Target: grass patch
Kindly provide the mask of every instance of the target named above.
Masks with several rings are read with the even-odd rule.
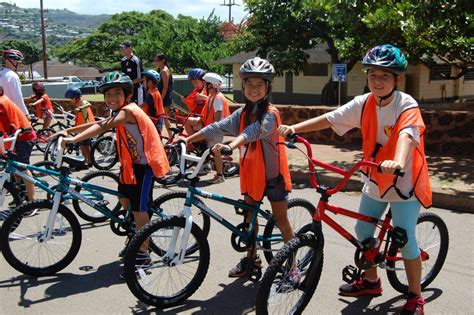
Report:
[[[97,102],[102,102],[104,101],[104,97],[103,94],[88,94],[86,95],[82,95],[82,97],[88,101]]]

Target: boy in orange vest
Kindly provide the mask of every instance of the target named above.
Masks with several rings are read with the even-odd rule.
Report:
[[[153,178],[166,176],[170,169],[166,155],[157,130],[152,121],[138,105],[130,102],[132,95],[133,87],[131,79],[122,73],[118,72],[110,72],[103,78],[99,89],[104,95],[104,100],[113,113],[111,117],[96,123],[90,123],[67,129],[67,133],[76,132],[82,132],[74,137],[64,138],[65,142],[76,143],[105,132],[116,127],[117,149],[121,166],[118,191],[126,197],[120,200],[124,209],[132,208],[137,230],[149,222],[148,207],[152,200]],[[144,242],[140,248],[141,252],[137,257],[137,264],[144,264],[150,261],[148,253],[148,242]],[[124,255],[123,251],[118,255]]]
[[[164,124],[164,117],[162,117],[165,113],[162,98],[157,86],[160,81],[160,75],[157,71],[153,70],[147,70],[143,72],[142,71],[142,75],[147,92],[144,104],[139,105],[144,111],[152,120],[155,124],[160,134],[161,134]]]
[[[73,104],[75,108],[76,113],[75,120],[75,126],[80,126],[91,122],[95,122],[95,118],[92,111],[91,107],[92,105],[86,100],[82,98],[82,93],[80,89],[76,87],[72,87],[67,90],[65,94],[65,98],[70,100]],[[81,152],[85,159],[85,163],[89,166],[93,165],[92,164],[91,153],[91,143],[90,139],[86,139],[80,142],[80,146]]]
[[[242,80],[242,88],[246,101],[245,106],[235,111],[227,118],[215,123],[208,125],[200,131],[184,140],[189,143],[204,139],[215,142],[215,138],[221,141],[224,135],[228,134],[236,137],[228,146],[218,142],[212,149],[214,156],[220,156],[222,148],[240,149],[240,188],[246,203],[254,205],[259,202],[266,196],[270,202],[273,214],[285,241],[289,241],[294,236],[293,229],[288,219],[287,213],[288,207],[288,194],[292,187],[285,147],[277,144],[284,139],[278,135],[277,128],[281,122],[278,110],[270,104],[269,97],[275,72],[273,66],[266,60],[257,57],[247,60],[240,68],[240,76]],[[250,268],[261,268],[261,261],[256,253],[255,249],[251,249],[229,273],[229,277],[240,277],[245,276]],[[245,220],[250,221],[249,216]],[[298,272],[296,269],[290,272]],[[213,98],[211,93],[209,99]]]
[[[0,131],[3,132],[5,137],[13,134],[18,129],[22,128],[26,131],[19,135],[15,147],[15,161],[26,164],[30,164],[30,158],[33,146],[34,146],[36,138],[36,134],[32,128],[30,123],[25,115],[16,104],[15,104],[4,94],[3,87],[0,85]],[[27,191],[28,201],[33,201],[35,198],[35,190],[33,184],[25,180],[23,180]],[[24,173],[31,177],[32,175],[29,170],[25,170]],[[17,181],[21,180],[18,176]],[[34,213],[29,214],[33,215]]]
[[[364,183],[359,212],[379,219],[390,203],[394,226],[404,229],[409,240],[401,250],[406,270],[409,287],[407,302],[403,307],[402,314],[422,314],[425,303],[421,295],[421,266],[420,251],[416,240],[415,229],[421,206],[428,208],[432,205],[430,184],[424,149],[424,136],[425,128],[417,102],[411,96],[396,90],[397,83],[401,81],[403,74],[407,67],[406,56],[396,47],[387,44],[374,47],[367,53],[362,62],[367,74],[369,93],[356,97],[348,103],[329,113],[292,126],[281,125],[278,130],[281,135],[297,132],[306,132],[331,128],[341,136],[352,128],[361,128],[362,132],[364,159],[380,163],[381,173],[375,169],[362,169]],[[380,278],[377,274],[377,268],[373,267],[365,270],[360,279],[351,284],[345,284],[340,287],[340,294],[344,296],[379,295],[383,293]],[[373,237],[375,226],[359,220],[355,228],[359,241]],[[405,176],[397,178],[391,174],[398,169],[405,169]]]
[[[54,111],[51,101],[45,90],[45,86],[40,82],[34,82],[32,85],[32,89],[35,94],[30,97],[35,101],[28,106],[36,106],[36,116],[43,120],[43,128],[48,128],[50,125],[52,119],[52,115]]]

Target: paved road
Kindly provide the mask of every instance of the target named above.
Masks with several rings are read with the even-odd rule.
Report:
[[[81,250],[73,263],[57,275],[43,278],[37,278],[21,275],[8,265],[2,256],[0,260],[0,302],[2,314],[99,314],[103,313],[118,314],[142,313],[177,314],[242,314],[253,313],[256,285],[247,281],[228,278],[226,273],[239,259],[241,254],[233,251],[230,245],[230,233],[214,221],[209,236],[211,252],[211,263],[206,279],[199,289],[184,305],[164,310],[158,310],[148,307],[134,298],[123,281],[118,276],[122,269],[116,255],[123,246],[123,239],[112,233],[107,224],[89,224],[83,221],[83,238]],[[474,284],[474,249],[472,231],[474,218],[472,214],[457,213],[440,209],[430,209],[446,220],[450,233],[450,247],[448,257],[443,270],[423,295],[429,303],[426,307],[427,314],[470,314],[474,308],[474,294],[472,288]],[[341,283],[341,270],[347,264],[352,263],[353,250],[350,244],[326,228],[325,263],[321,280],[310,304],[307,308],[305,314],[322,314],[393,313],[404,303],[400,295],[390,287],[383,273],[382,278],[385,290],[383,296],[372,299],[356,299],[337,296],[338,287]],[[218,186],[209,187],[209,191],[221,193],[231,197],[238,197],[238,179],[234,178]],[[351,208],[359,202],[356,194],[339,194],[333,199],[336,204]],[[212,202],[207,204],[233,222],[237,222],[241,219],[233,213],[233,209],[214,207]],[[292,197],[301,197],[315,201],[317,196],[308,188],[294,189]],[[344,226],[351,229],[353,222],[337,217]],[[155,196],[166,191],[162,189],[156,189]],[[184,189],[179,187],[173,189]]]

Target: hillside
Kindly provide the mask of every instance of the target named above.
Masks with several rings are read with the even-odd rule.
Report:
[[[103,22],[110,18],[110,15],[84,15],[75,13],[65,9],[60,10],[54,9],[47,9],[45,15],[46,34],[48,46],[57,46],[76,38],[86,36],[92,32]],[[17,39],[29,40],[39,44],[41,41],[41,25],[40,10],[36,8],[23,8],[4,2],[0,2],[0,40]]]

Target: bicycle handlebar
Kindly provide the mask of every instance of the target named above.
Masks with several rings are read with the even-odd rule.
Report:
[[[361,166],[374,167],[380,170],[380,165],[374,162],[363,160],[357,162],[352,168],[348,170],[314,159],[311,146],[309,142],[304,138],[295,133],[292,133],[287,135],[288,144],[286,142],[286,146],[293,149],[296,148],[295,143],[301,143],[305,146],[307,153],[308,161],[308,165],[310,172],[310,177],[311,183],[314,188],[318,188],[319,184],[315,175],[315,170],[314,165],[319,166],[330,171],[343,175],[343,177],[336,186],[332,188],[327,190],[327,194],[332,194],[336,193],[342,189],[349,179]],[[404,170],[396,170],[394,175],[401,176],[405,174]]]
[[[63,138],[62,136],[58,136],[57,147],[56,164],[56,165],[59,170],[60,166],[61,168],[62,162],[64,151],[65,150],[62,146]]]
[[[194,170],[188,177],[190,179],[195,178],[198,174],[207,158],[210,153],[210,149],[206,149],[200,157],[187,154],[187,150],[186,143],[183,141],[179,141],[178,144],[181,148],[180,173],[184,175],[186,174],[186,160],[194,162],[197,162],[197,165]]]
[[[10,137],[5,138],[3,137],[4,133],[0,131],[0,152],[1,154],[5,154],[8,152],[7,151],[4,144],[5,143],[11,142],[12,143],[9,149],[9,151],[13,151],[15,147],[18,135],[24,131],[23,127],[19,129],[17,129],[14,134]]]

